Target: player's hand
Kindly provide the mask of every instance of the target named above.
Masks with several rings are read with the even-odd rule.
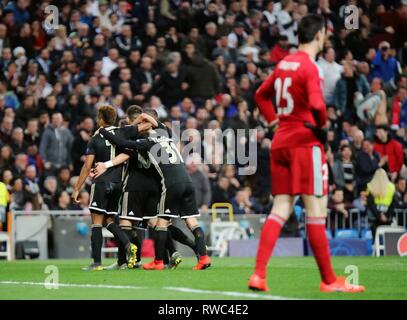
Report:
[[[79,199],[78,201],[79,194],[79,190],[74,190],[71,196],[71,199],[73,203],[78,204],[79,204]]]
[[[311,129],[317,138],[321,143],[324,147],[326,151],[327,148],[327,138],[328,132],[327,128],[322,128],[315,126],[308,122],[306,122],[305,125],[307,128]]]
[[[100,177],[101,175],[107,171],[107,169],[106,165],[102,162],[97,162],[99,163],[96,163],[95,167],[93,171],[94,171],[95,177],[96,178]]]
[[[95,178],[95,173],[93,168],[92,168],[88,175],[88,178],[92,180]]]

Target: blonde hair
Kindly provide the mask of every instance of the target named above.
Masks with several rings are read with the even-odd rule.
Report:
[[[374,197],[378,197],[382,198],[386,197],[387,189],[387,187],[390,182],[390,181],[387,174],[385,170],[381,168],[380,168],[376,170],[372,180],[371,179],[369,191]]]

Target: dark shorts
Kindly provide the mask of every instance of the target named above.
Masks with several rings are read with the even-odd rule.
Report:
[[[123,193],[121,204],[120,218],[122,219],[135,220],[140,221],[157,217],[158,209],[158,205],[160,201],[160,193],[156,192],[144,191],[127,191]]]
[[[162,191],[161,196],[159,208],[159,212],[158,217],[175,218],[179,217],[184,219],[199,216],[199,212],[196,203],[195,195],[195,191],[192,183],[179,183],[171,186],[167,189]]]
[[[120,200],[122,193],[122,182],[96,182],[91,185],[91,190],[89,203],[89,208],[92,213],[115,215],[119,213]]]

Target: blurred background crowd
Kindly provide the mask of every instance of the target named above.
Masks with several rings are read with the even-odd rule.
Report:
[[[189,140],[200,144],[201,153],[188,156],[186,164],[195,186],[198,204],[204,214],[213,202],[231,202],[236,214],[255,213],[268,213],[272,202],[270,194],[269,151],[274,128],[269,126],[260,115],[253,99],[256,88],[271,74],[277,62],[297,49],[297,22],[308,13],[317,13],[326,17],[328,38],[317,63],[323,76],[323,91],[328,108],[329,124],[327,157],[329,162],[330,206],[331,213],[347,217],[350,208],[369,209],[378,223],[389,223],[393,208],[407,208],[406,182],[407,120],[407,1],[403,0],[308,0],[254,1],[154,0],[67,0],[63,1],[3,0],[0,5],[0,191],[1,221],[6,228],[4,212],[9,209],[54,209],[58,210],[79,209],[70,203],[72,187],[83,163],[87,143],[95,130],[95,118],[98,106],[108,103],[115,107],[120,118],[124,118],[126,109],[133,104],[155,108],[161,120],[170,125],[179,120],[182,130],[195,129],[202,134],[204,130],[246,129],[247,136],[236,143],[246,145],[251,141],[257,144],[257,172],[253,175],[238,175],[238,164],[217,164],[225,154],[213,146],[225,143],[219,133],[210,137],[216,144],[190,133]],[[358,29],[345,29],[346,6],[358,6]],[[46,6],[52,4],[58,7],[56,28],[44,24]],[[80,196],[82,209],[88,205],[89,195],[85,187]],[[212,164],[201,164],[204,158],[214,160]],[[250,135],[248,129],[257,129],[256,136]]]

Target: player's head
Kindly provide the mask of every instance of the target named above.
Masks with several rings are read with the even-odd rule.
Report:
[[[158,113],[156,112],[157,111],[151,108],[146,108],[142,111],[145,113],[151,116],[155,119],[157,120],[158,118]]]
[[[309,44],[313,43],[317,48],[318,51],[322,51],[325,39],[325,21],[323,17],[319,15],[313,14],[308,14],[300,20],[298,27],[298,34],[299,44]]]
[[[127,113],[127,120],[130,125],[133,121],[135,121],[138,116],[142,113],[142,109],[140,106],[136,105],[133,105],[129,106],[126,113]]]
[[[99,108],[97,118],[98,126],[102,127],[114,125],[116,122],[117,117],[117,113],[114,107],[110,105],[104,105]]]

